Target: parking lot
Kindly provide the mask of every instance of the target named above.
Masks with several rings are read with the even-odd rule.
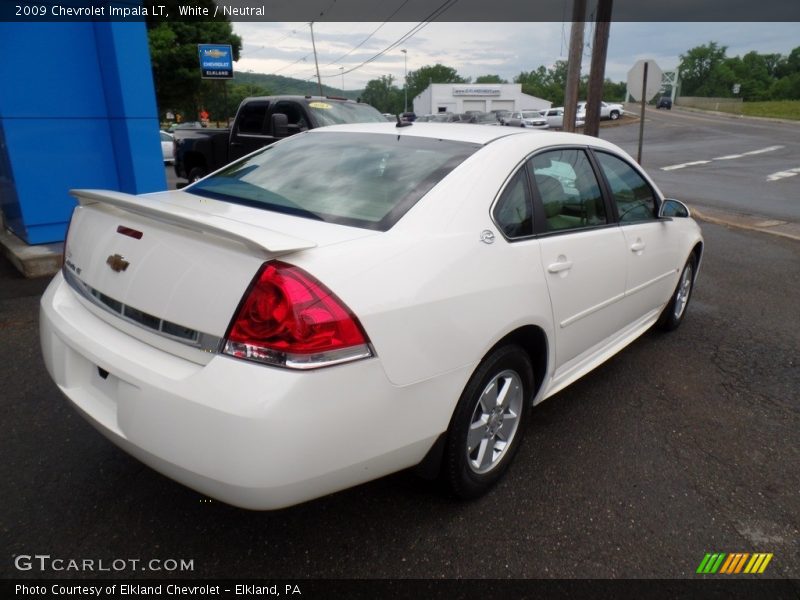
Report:
[[[36,553],[68,558],[192,559],[194,571],[155,576],[283,578],[692,578],[706,552],[773,552],[768,577],[800,578],[800,452],[797,441],[800,424],[800,325],[797,292],[800,287],[800,241],[704,224],[705,256],[686,322],[673,334],[649,332],[611,360],[535,409],[523,444],[506,478],[489,495],[470,503],[453,502],[435,486],[404,472],[286,510],[269,513],[248,512],[211,501],[151,470],[110,444],[69,407],[45,372],[39,352],[37,306],[46,281],[20,279],[5,260],[0,258],[0,405],[6,430],[0,441],[4,505],[0,526],[7,554],[0,571],[4,577],[59,576],[54,572],[18,571],[13,556]],[[690,201],[690,194],[713,206],[727,198],[738,206],[768,185],[749,173],[750,187],[709,186],[709,181],[725,181],[724,173],[698,180],[695,170],[713,163],[665,171],[660,168],[680,163],[666,146],[651,137],[644,163],[666,194]],[[785,186],[762,193],[767,210],[788,218],[793,210]],[[604,129],[603,137],[629,148],[638,127]],[[668,135],[679,126],[674,115],[657,115],[662,130]],[[155,574],[131,569],[115,575],[150,578]],[[766,154],[744,156],[742,165],[764,160]],[[787,152],[797,152],[797,143],[778,140]],[[721,157],[716,147],[691,150]],[[789,179],[775,185],[798,186]]]

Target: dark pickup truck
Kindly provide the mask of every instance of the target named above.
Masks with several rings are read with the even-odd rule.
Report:
[[[237,159],[278,140],[306,130],[329,125],[348,123],[385,122],[385,117],[370,105],[341,98],[305,96],[270,96],[247,98],[241,102],[231,129],[181,129],[174,131],[175,157],[174,167],[177,176],[193,182]]]

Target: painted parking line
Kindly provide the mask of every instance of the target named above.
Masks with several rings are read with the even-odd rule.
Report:
[[[661,170],[666,171],[670,171],[680,169],[691,166],[707,164],[713,161],[719,161],[736,159],[748,156],[756,155],[776,151],[785,147],[781,145],[778,145],[736,154],[727,155],[706,160],[699,160],[662,167]]]
[[[800,167],[795,168],[777,172],[767,176],[766,181],[769,182],[796,176],[800,174]]]
[[[698,160],[700,161],[695,161],[673,165],[661,168],[661,170],[668,171],[680,169],[690,166],[705,164],[710,163],[710,160]]]

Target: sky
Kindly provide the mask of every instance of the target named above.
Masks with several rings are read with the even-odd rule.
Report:
[[[438,62],[455,68],[461,76],[474,78],[486,74],[497,74],[511,82],[518,73],[551,66],[558,60],[567,60],[571,23],[427,23],[407,39],[366,65],[359,65],[390,47],[420,23],[334,23],[320,22],[313,25],[322,83],[341,89],[344,74],[344,89],[363,89],[367,82],[382,75],[393,75],[396,84],[401,88],[405,67],[409,71]],[[605,75],[614,81],[625,81],[629,70],[638,59],[653,59],[663,71],[674,70],[680,61],[679,55],[694,47],[713,41],[727,47],[727,56],[742,55],[752,50],[762,53],[779,53],[785,55],[800,44],[800,23],[647,23],[613,22],[611,28]],[[243,50],[234,70],[276,74],[303,79],[316,79],[309,24],[303,23],[233,22],[234,31],[243,38]],[[594,25],[586,23],[583,74],[588,73]]]

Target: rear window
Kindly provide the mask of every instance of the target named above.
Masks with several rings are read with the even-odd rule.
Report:
[[[310,110],[315,116],[320,126],[355,123],[381,122],[385,124],[386,118],[371,105],[351,102],[341,102],[318,100],[320,101],[309,101],[308,106]]]
[[[187,192],[222,200],[323,221],[383,231],[388,230],[423,196],[452,170],[481,146],[476,144],[398,135],[334,132],[298,134],[230,165],[222,171],[187,188]]]

